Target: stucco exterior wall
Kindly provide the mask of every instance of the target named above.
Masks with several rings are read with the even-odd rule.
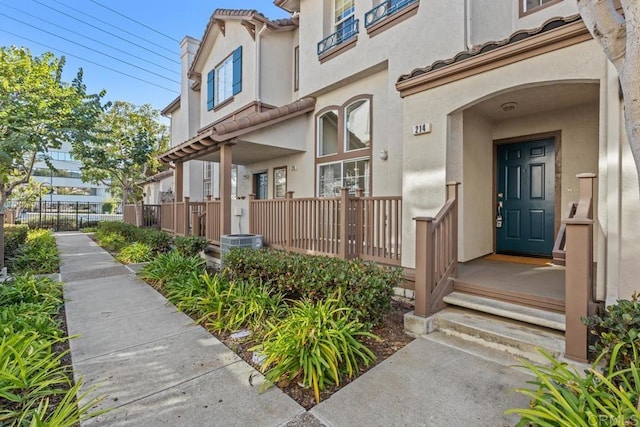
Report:
[[[318,60],[317,43],[333,32],[331,1],[302,1],[300,15],[300,47],[301,63],[305,67],[300,80],[300,92],[302,96],[329,91],[332,85],[361,71],[386,62],[395,64],[400,73],[391,75],[392,82],[401,73],[405,73],[418,66],[426,66],[437,59],[446,58],[464,49],[463,2],[421,1],[417,14],[371,38],[364,27],[364,14],[375,6],[371,0],[355,0],[355,17],[361,21],[356,46],[323,63]]]
[[[453,171],[462,170],[456,159],[447,163],[447,143],[463,144],[461,140],[452,142],[452,136],[448,133],[450,114],[468,108],[481,101],[511,88],[517,88],[544,83],[568,81],[585,82],[599,81],[605,77],[606,60],[599,46],[592,40],[559,51],[555,51],[442,86],[404,98],[403,119],[404,123],[403,136],[404,143],[403,164],[404,179],[403,192],[403,264],[408,267],[415,267],[415,225],[411,218],[418,216],[435,216],[444,203],[447,168]],[[415,136],[410,132],[412,124],[424,121],[425,117],[433,123],[431,134]]]
[[[261,51],[260,55],[261,71],[261,80],[259,98],[262,102],[277,106],[288,104],[294,101],[292,98],[294,82],[293,81],[293,54],[294,42],[294,34],[292,31],[282,32],[272,32],[266,31],[261,38]]]
[[[618,291],[617,295],[610,292],[607,295],[607,304],[614,304],[616,299],[629,299],[634,292],[640,290],[638,279],[640,275],[640,229],[639,225],[640,209],[637,170],[623,129],[621,148],[621,203],[620,252],[618,282],[616,287]]]
[[[202,80],[200,92],[200,127],[204,126],[256,100],[255,57],[255,43],[246,29],[242,26],[240,22],[228,20],[226,23],[224,36],[218,30],[212,44],[212,49],[204,52],[205,56],[202,60]],[[240,46],[242,46],[242,91],[233,96],[233,101],[217,109],[207,110],[207,73],[219,65]]]

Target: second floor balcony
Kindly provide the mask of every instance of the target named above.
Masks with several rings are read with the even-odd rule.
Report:
[[[359,19],[348,19],[342,23],[337,27],[335,32],[326,37],[317,44],[317,54],[320,56],[334,48],[355,37],[359,31]]]
[[[410,6],[419,2],[419,0],[387,0],[365,13],[364,19],[364,25],[367,29],[376,24],[382,21],[389,16],[401,11],[405,10]]]

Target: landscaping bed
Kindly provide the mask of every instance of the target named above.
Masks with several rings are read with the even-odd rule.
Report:
[[[5,426],[39,425],[76,426],[96,400],[79,408],[76,402],[76,395],[81,385],[73,380],[72,369],[62,291],[62,284],[47,277],[37,277],[32,273],[47,274],[56,272],[59,267],[57,250],[53,234],[47,230],[28,230],[21,228],[15,228],[10,231],[10,256],[7,261],[12,278],[0,283],[0,329],[2,336],[0,343],[0,425]]]
[[[166,241],[154,230],[141,230],[125,224],[100,224],[93,239],[125,262],[149,261],[139,275],[175,305],[218,338],[247,362],[266,375],[263,390],[273,385],[278,386],[305,408],[310,408],[394,353],[412,340],[403,330],[403,315],[413,309],[408,301],[392,300],[393,288],[403,280],[400,270],[357,260],[347,261],[327,257],[290,254],[283,251],[235,249],[225,256],[225,268],[221,271],[208,270],[198,254],[207,242],[203,239],[194,237],[178,237],[170,244],[174,249],[168,252]],[[144,259],[123,258],[123,254],[152,254]]]

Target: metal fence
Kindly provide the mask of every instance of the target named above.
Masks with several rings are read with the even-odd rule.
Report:
[[[38,201],[33,203],[21,203],[12,207],[13,212],[15,213],[14,222],[18,224],[26,224],[33,228],[47,228],[56,231],[76,231],[82,228],[94,226],[99,222],[104,221],[122,221],[122,209],[120,205],[115,205],[111,203],[91,202],[53,201]]]

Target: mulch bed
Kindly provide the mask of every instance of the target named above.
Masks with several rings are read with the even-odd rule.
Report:
[[[413,338],[404,333],[403,317],[405,313],[413,310],[413,306],[410,302],[393,299],[390,312],[385,316],[382,324],[373,328],[372,332],[382,340],[367,339],[363,342],[376,354],[376,361],[368,367],[360,366],[360,375],[361,375],[386,359],[413,340]],[[254,363],[252,359],[254,353],[248,350],[259,343],[254,341],[233,339],[229,334],[212,333],[246,362],[252,365],[255,369],[260,370],[260,366]],[[277,384],[283,391],[307,410],[316,405],[313,389],[303,387],[294,382],[287,384]],[[321,400],[325,400],[340,389],[355,379],[345,378],[343,383],[338,386],[329,386],[320,394]]]

